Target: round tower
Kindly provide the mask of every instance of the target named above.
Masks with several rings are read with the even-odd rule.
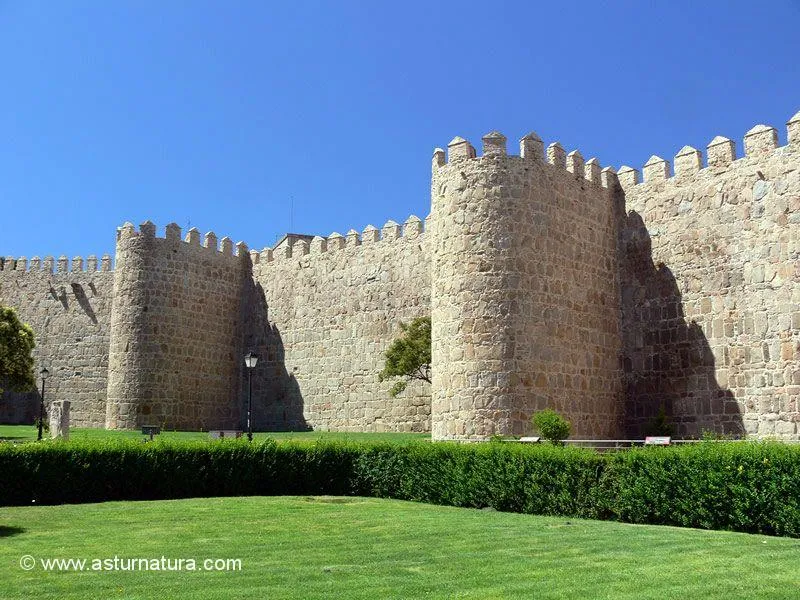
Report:
[[[434,152],[432,186],[432,423],[433,439],[483,439],[494,434],[511,433],[512,396],[515,376],[515,343],[513,324],[518,283],[517,266],[512,251],[514,212],[507,200],[508,192],[506,138],[497,132],[484,136],[484,156],[476,158],[475,150],[468,141],[456,136],[448,146],[449,160],[445,163],[445,152],[439,149]]]
[[[106,427],[116,429],[135,428],[140,425],[141,403],[148,398],[148,390],[143,389],[147,380],[141,376],[145,369],[145,350],[147,301],[149,290],[147,283],[148,265],[154,251],[155,239],[155,225],[148,221],[142,224],[138,233],[132,223],[126,223],[117,230],[116,257],[116,267],[114,275],[114,299],[111,315],[108,382],[106,412]]]
[[[601,170],[595,159],[585,162],[578,151],[568,153],[556,142],[545,151],[541,139],[530,133],[520,141],[520,156],[507,156],[505,136],[494,132],[483,137],[483,156],[477,157],[474,148],[461,137],[449,143],[449,157],[440,149],[434,153],[432,184],[432,432],[434,439],[480,440],[495,435],[520,435],[530,432],[533,412],[551,407],[571,420],[573,435],[610,438],[617,432],[622,398],[619,326],[619,297],[616,241],[617,237],[616,178],[610,169]]]

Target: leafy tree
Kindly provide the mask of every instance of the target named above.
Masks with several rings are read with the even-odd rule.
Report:
[[[35,379],[33,369],[33,360],[31,353],[35,345],[33,332],[30,326],[21,322],[13,308],[0,306],[0,392],[6,387],[13,391],[20,392],[29,391],[35,388]]]
[[[534,413],[532,417],[532,423],[537,432],[545,439],[556,445],[563,445],[563,440],[569,436],[571,428],[571,423],[552,409],[546,409],[541,411]]]
[[[403,391],[412,380],[421,380],[430,383],[431,367],[431,317],[422,317],[412,320],[410,324],[401,323],[402,334],[392,342],[385,354],[385,367],[379,374],[380,381],[395,377],[403,377],[392,386],[389,392],[391,396],[395,397]]]

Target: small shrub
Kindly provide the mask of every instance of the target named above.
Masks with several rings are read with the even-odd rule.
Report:
[[[49,422],[46,416],[45,418],[41,420],[42,422],[42,427],[43,433],[49,433]],[[38,416],[34,421],[33,425],[35,430],[38,432],[39,424],[40,420]]]
[[[569,436],[571,428],[571,423],[552,409],[546,409],[535,413],[532,417],[532,424],[541,437],[557,445],[563,445],[563,441]]]
[[[644,436],[664,436],[673,437],[675,430],[673,424],[668,420],[664,406],[662,404],[656,416],[644,427]]]
[[[701,441],[710,441],[714,442],[723,441],[730,441],[738,438],[733,434],[721,432],[716,431],[707,429],[702,429],[700,436]]]

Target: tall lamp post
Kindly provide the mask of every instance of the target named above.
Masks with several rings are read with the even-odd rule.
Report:
[[[40,372],[40,376],[42,381],[41,386],[41,395],[40,412],[38,428],[38,435],[37,440],[40,441],[42,440],[43,428],[44,410],[45,388],[45,381],[49,376],[49,372],[46,368],[42,368]]]
[[[251,421],[252,403],[252,372],[256,365],[258,360],[258,355],[252,352],[249,352],[244,358],[246,366],[248,370],[248,398],[247,421],[247,436],[249,441],[252,441],[252,425]]]

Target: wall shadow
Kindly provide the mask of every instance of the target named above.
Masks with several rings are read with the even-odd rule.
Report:
[[[39,390],[35,389],[28,392],[14,392],[6,389],[0,396],[0,424],[15,425],[32,425],[39,415],[40,409],[40,394]],[[49,402],[47,402],[45,408],[47,410]]]
[[[49,291],[52,298],[59,301],[62,305],[65,311],[69,309],[69,305],[65,288],[62,285],[60,292],[58,291],[51,285]]]
[[[621,276],[623,357],[622,362],[625,391],[625,430],[627,437],[638,438],[653,431],[662,410],[676,437],[699,437],[705,432],[737,436],[745,434],[740,406],[732,393],[717,383],[714,354],[700,325],[693,321],[686,323],[681,294],[674,275],[666,265],[653,263],[651,238],[641,216],[633,210],[626,215],[621,232],[620,257]]]
[[[5,537],[10,537],[14,535],[18,535],[23,533],[27,530],[19,527],[9,526],[0,526],[0,538]]]
[[[71,285],[74,294],[79,305],[84,311],[92,322],[92,323],[97,324],[98,320],[89,300],[81,284],[77,283],[72,283]]]
[[[253,429],[263,431],[306,431],[310,428],[304,417],[304,400],[297,379],[286,369],[284,344],[281,333],[277,327],[269,322],[269,311],[263,287],[249,276],[245,280],[245,287],[243,295],[243,327],[242,344],[243,354],[251,351],[259,355],[259,360],[252,374],[252,398],[253,406],[252,415]],[[248,396],[246,368],[242,368],[242,412],[242,423],[246,428],[246,420]]]

